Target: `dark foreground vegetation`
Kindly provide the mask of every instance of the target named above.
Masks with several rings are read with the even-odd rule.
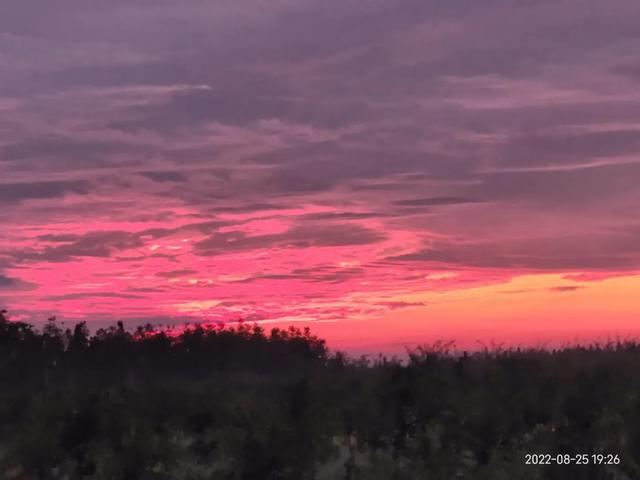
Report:
[[[640,346],[630,343],[552,351],[532,350],[487,351],[470,354],[452,354],[443,346],[416,350],[405,363],[380,359],[372,362],[329,353],[321,339],[297,329],[264,331],[257,326],[241,326],[231,329],[193,327],[176,336],[144,327],[130,334],[120,325],[90,335],[83,323],[65,332],[52,321],[39,332],[26,323],[10,322],[3,313],[0,319],[0,479],[208,480],[343,479],[639,479],[640,471]],[[589,454],[588,465],[525,465],[526,453]],[[595,459],[593,453],[619,455],[619,464],[603,465],[615,457]]]

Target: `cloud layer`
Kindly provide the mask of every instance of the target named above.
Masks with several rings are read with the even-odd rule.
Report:
[[[532,2],[404,0],[395,1],[245,0],[230,2],[119,0],[109,2],[4,0],[0,12],[0,300],[36,317],[51,311],[91,320],[110,317],[283,320],[365,318],[423,305],[404,296],[496,283],[527,274],[555,273],[601,279],[640,271],[640,188],[640,57],[640,3],[628,0],[580,5],[562,0]],[[570,293],[574,287],[558,285],[553,291]]]

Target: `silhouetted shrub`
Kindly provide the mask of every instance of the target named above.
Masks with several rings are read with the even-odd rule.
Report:
[[[411,351],[406,361],[354,359],[342,353],[330,353],[324,343],[307,329],[274,329],[269,332],[258,326],[241,324],[233,328],[191,326],[178,333],[146,326],[129,333],[122,323],[90,334],[85,323],[63,332],[51,318],[40,332],[26,323],[9,321],[4,310],[0,315],[0,479],[263,479],[530,479],[640,479],[640,347],[631,342],[556,350],[489,350],[459,353],[449,344],[436,344]],[[602,453],[619,454],[620,465],[556,466],[524,465],[524,453]]]

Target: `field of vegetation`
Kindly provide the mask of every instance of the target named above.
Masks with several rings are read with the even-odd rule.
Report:
[[[51,479],[175,480],[476,479],[506,480],[523,479],[640,479],[640,344],[620,343],[553,350],[488,350],[470,353],[451,351],[443,344],[415,350],[403,362],[393,359],[355,359],[327,349],[323,340],[297,329],[263,331],[258,325],[223,328],[194,326],[177,335],[147,327],[129,333],[122,324],[90,334],[83,323],[65,331],[52,320],[40,331],[25,323],[10,321],[4,312],[0,316],[0,478],[22,480]],[[585,465],[554,465],[556,454],[588,455]],[[526,454],[550,454],[554,460],[550,465],[526,465]]]

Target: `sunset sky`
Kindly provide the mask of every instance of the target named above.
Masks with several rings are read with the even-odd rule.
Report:
[[[640,332],[640,3],[636,0],[581,1],[419,0],[55,0],[4,0],[0,1],[0,301],[16,318],[40,323],[53,314],[68,323],[84,320],[97,327],[122,319],[126,324],[255,321],[266,325],[309,325],[333,347],[356,352],[401,352],[405,346],[444,338],[465,346],[494,341],[511,345],[590,340]]]

